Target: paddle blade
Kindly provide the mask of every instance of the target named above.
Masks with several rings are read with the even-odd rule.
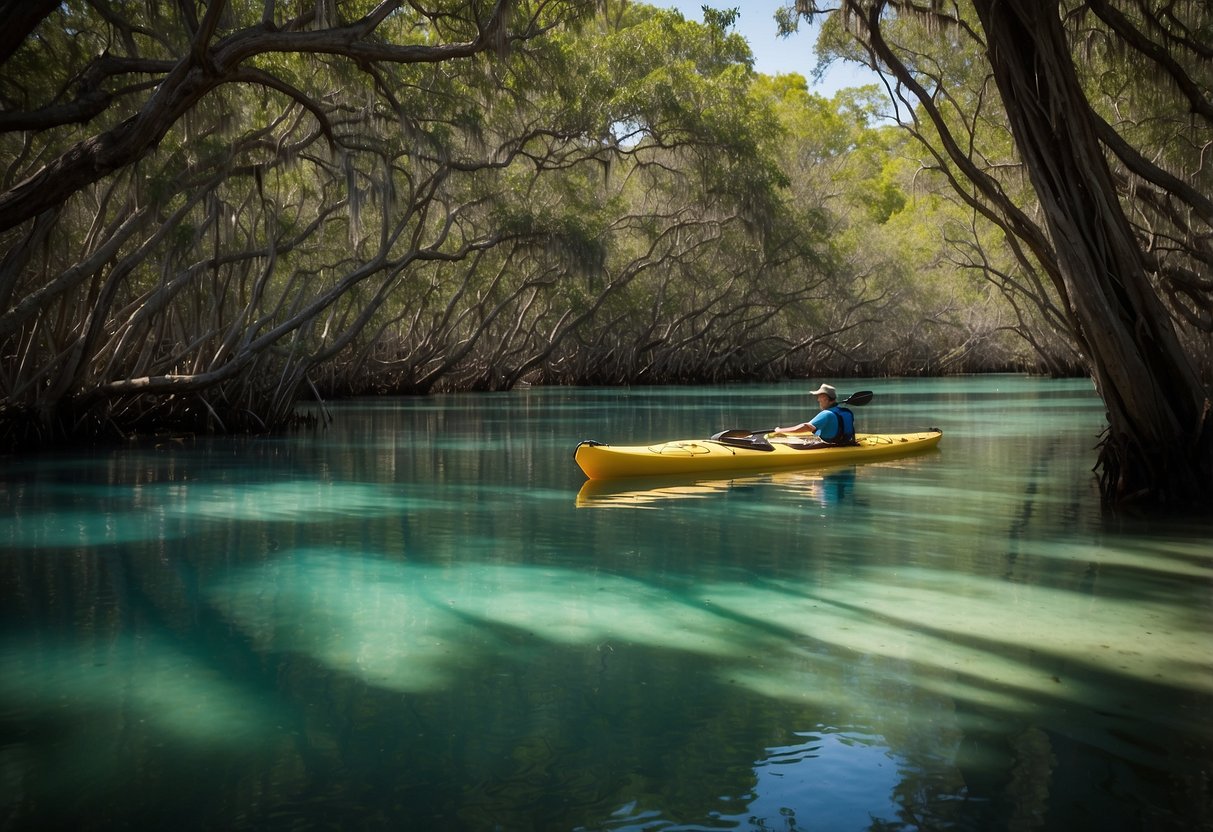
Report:
[[[840,404],[842,404],[862,406],[868,404],[872,399],[874,395],[872,391],[860,391],[851,395]]]
[[[712,435],[711,440],[727,445],[762,451],[774,451],[774,446],[759,432],[752,432],[739,429],[721,431]]]
[[[771,432],[771,429],[755,431],[746,429],[727,429],[713,434],[710,438],[714,440],[737,439],[744,439],[755,435],[759,435]]]

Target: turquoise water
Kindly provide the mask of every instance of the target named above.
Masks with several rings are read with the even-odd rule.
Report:
[[[1213,550],[1210,525],[1104,521],[1090,471],[1103,411],[1088,382],[999,377],[840,382],[841,392],[872,388],[876,400],[858,412],[861,431],[945,430],[938,452],[867,466],[699,482],[637,482],[586,488],[571,453],[582,438],[625,444],[705,435],[725,427],[758,428],[812,415],[805,385],[527,391],[338,403],[331,428],[278,438],[166,440],[121,450],[0,461],[0,828],[652,830],[1141,830],[1213,828]]]

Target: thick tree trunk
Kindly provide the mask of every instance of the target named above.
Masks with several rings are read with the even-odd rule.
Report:
[[[1005,105],[1016,144],[1040,199],[1063,275],[1065,292],[1076,316],[1096,384],[1108,408],[1109,432],[1099,455],[1105,501],[1208,505],[1213,499],[1213,420],[1208,392],[1177,337],[1170,318],[1152,284],[1135,237],[1123,211],[1095,129],[1096,124],[1072,62],[1056,0],[974,0],[988,44],[990,64]]]

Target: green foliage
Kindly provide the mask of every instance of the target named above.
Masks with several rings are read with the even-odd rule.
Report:
[[[588,2],[520,3],[512,19],[544,34],[459,60],[396,61],[325,51],[268,50],[249,55],[236,74],[197,99],[135,164],[78,190],[39,241],[29,224],[0,238],[33,262],[9,293],[0,320],[26,298],[42,304],[10,332],[6,348],[24,351],[19,371],[2,380],[6,402],[40,407],[60,400],[110,403],[134,421],[171,419],[182,399],[171,386],[188,379],[215,410],[243,425],[284,420],[305,378],[329,392],[502,387],[524,378],[552,382],[704,380],[829,370],[915,370],[956,346],[947,331],[954,298],[986,302],[962,273],[940,264],[941,228],[959,221],[955,208],[928,192],[902,137],[879,121],[876,90],[845,91],[832,100],[811,93],[803,76],[758,76],[746,40],[731,30],[737,11],[705,8],[703,23],[643,4],[611,0],[587,16]],[[26,110],[70,95],[99,52],[173,63],[187,53],[188,33],[177,11],[114,3],[108,20],[84,2],[68,2],[13,58],[0,78],[3,100]],[[82,123],[55,124],[32,134],[0,133],[11,183],[146,106],[152,87],[140,73],[117,73],[97,87],[121,100]],[[478,4],[446,1],[402,7],[388,16],[364,45],[438,45],[474,39]],[[211,47],[260,28],[261,6],[232,7]],[[308,23],[310,32],[355,20],[377,7],[366,1],[331,4],[338,18]],[[893,355],[892,333],[928,332],[911,357]],[[75,274],[81,279],[40,302],[46,275]],[[130,393],[135,378],[158,378],[158,391]],[[288,25],[284,4],[276,4],[277,26]],[[115,250],[92,258],[111,239]]]

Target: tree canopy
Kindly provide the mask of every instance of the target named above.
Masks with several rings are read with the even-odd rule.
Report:
[[[1208,14],[1196,3],[1155,12],[1106,0],[1042,8],[1030,3],[946,7],[849,0],[825,21],[823,54],[869,62],[888,83],[823,99],[798,75],[763,77],[734,25],[736,10],[705,8],[702,21],[627,0],[323,0],[234,5],[226,0],[1,2],[8,25],[0,41],[0,146],[6,161],[0,195],[0,433],[8,446],[153,429],[256,430],[289,424],[303,395],[507,388],[519,383],[698,382],[811,374],[896,374],[1008,369],[1091,373],[1110,408],[1103,467],[1108,495],[1189,499],[1208,479],[1209,272],[1208,73]],[[816,7],[800,2],[782,10],[785,28]]]

